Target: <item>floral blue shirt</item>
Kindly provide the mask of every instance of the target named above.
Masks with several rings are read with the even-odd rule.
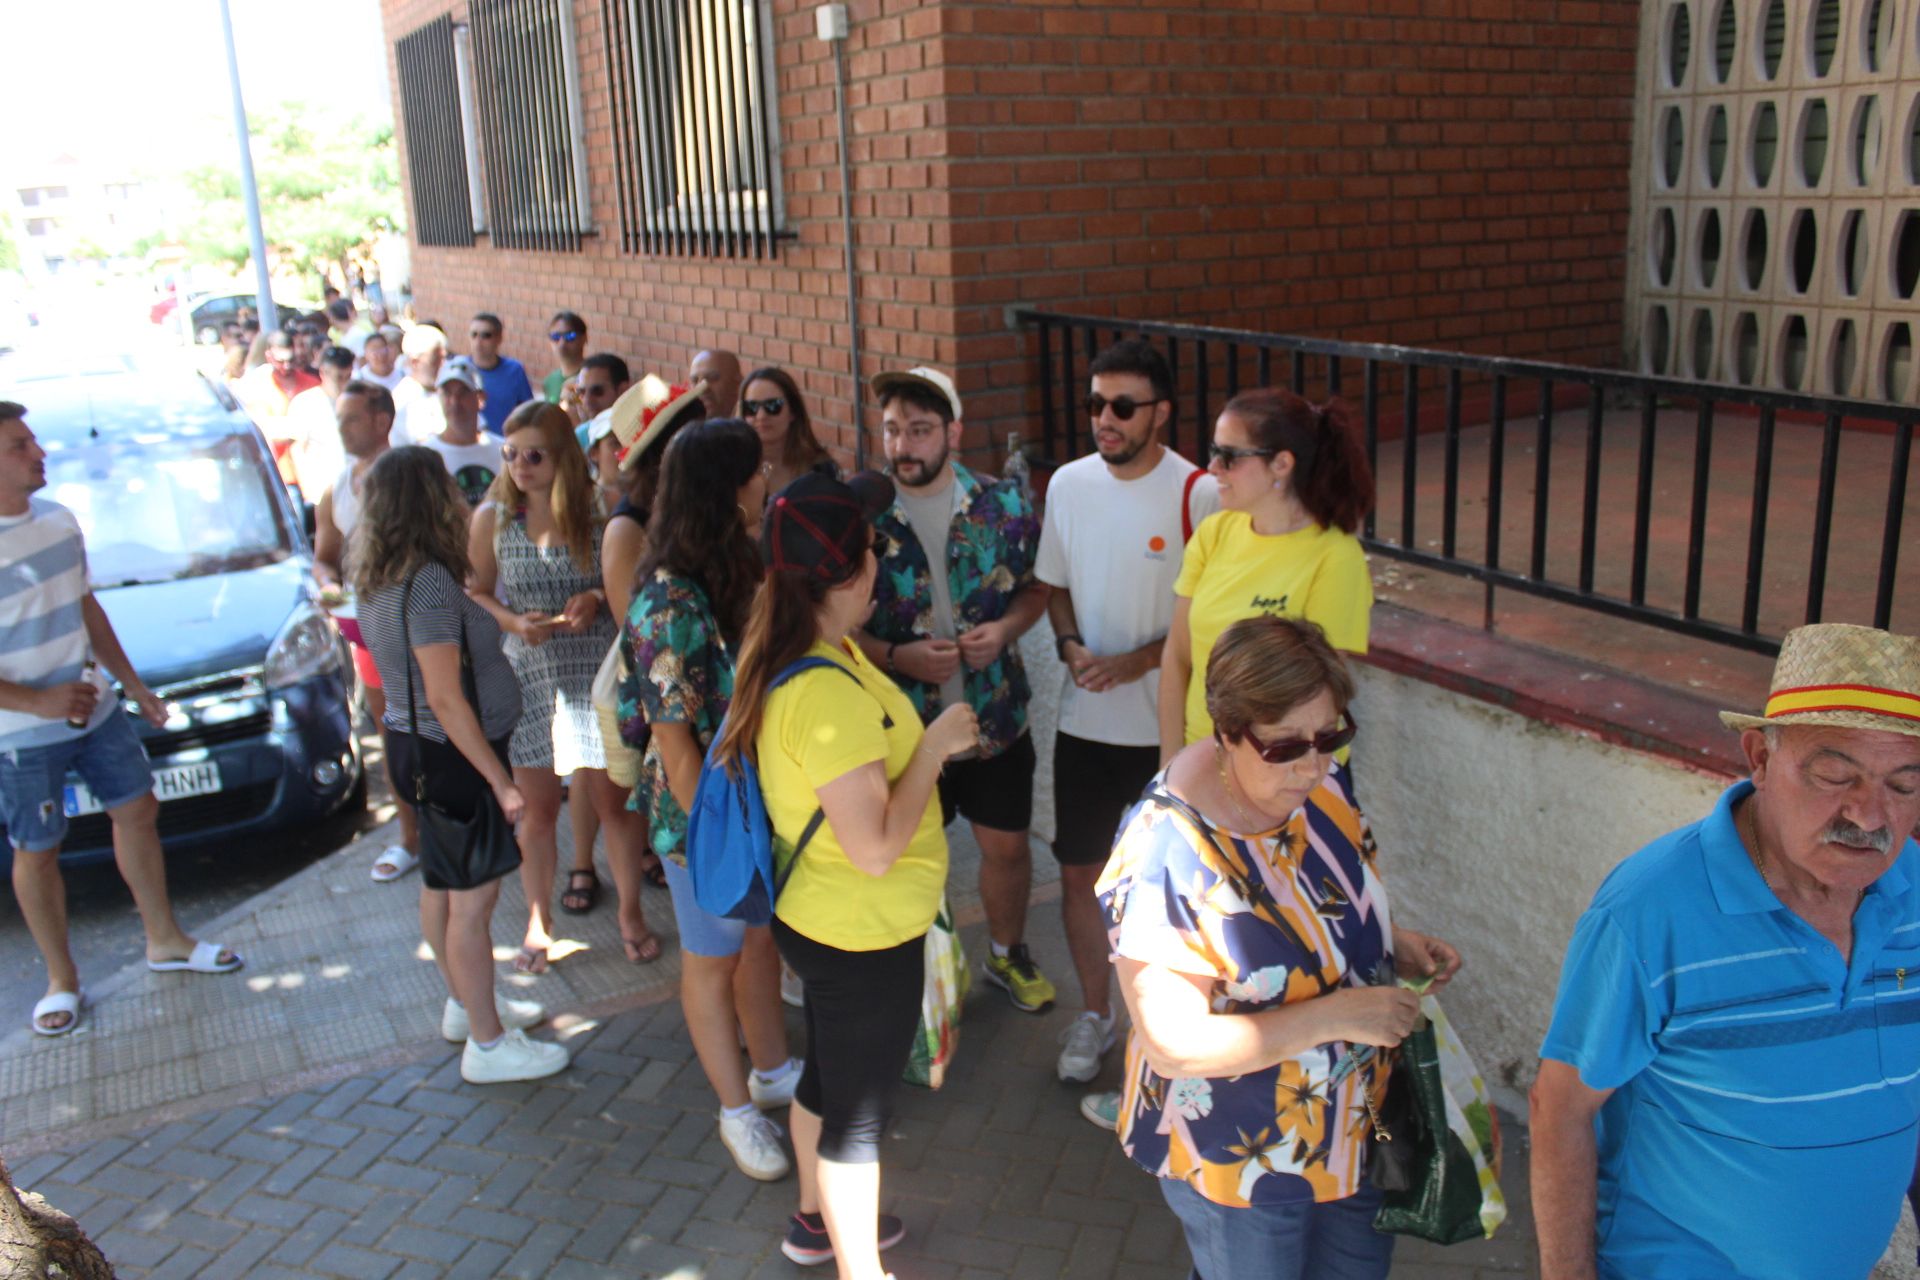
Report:
[[[718,732],[733,693],[734,660],[720,632],[706,593],[697,583],[662,567],[637,591],[621,634],[629,673],[620,688],[617,706],[622,738],[632,746],[646,745],[629,808],[649,813],[651,845],[655,852],[684,866],[687,816],[671,792],[657,737],[648,733],[649,724],[686,723],[703,752]]]
[[[950,462],[964,505],[950,526],[946,567],[957,628],[962,632],[1003,617],[1020,591],[1033,583],[1041,524],[1018,481],[982,479],[956,460]],[[868,632],[885,643],[904,643],[933,638],[933,601],[928,557],[897,502],[875,520],[875,552],[880,562]],[[979,718],[979,756],[990,759],[1011,747],[1026,729],[1030,690],[1017,645],[1009,645],[996,660],[980,671],[963,665],[963,693]],[[944,708],[939,685],[894,675],[924,721],[930,722]]]
[[[1278,830],[1250,836],[1210,826],[1193,808],[1167,794],[1164,773],[1130,811],[1097,887],[1114,955],[1208,981],[1215,1014],[1248,1014],[1316,997],[1391,970],[1391,929],[1385,888],[1375,873],[1368,827],[1343,788],[1344,771],[1336,770]],[[1371,1065],[1332,1079],[1348,1045],[1334,1041],[1239,1076],[1164,1078],[1148,1064],[1136,1028],[1129,1037],[1118,1133],[1124,1149],[1137,1164],[1159,1177],[1181,1180],[1210,1201],[1233,1207],[1342,1199],[1359,1190],[1370,1129],[1363,1087],[1378,1103],[1388,1071]]]

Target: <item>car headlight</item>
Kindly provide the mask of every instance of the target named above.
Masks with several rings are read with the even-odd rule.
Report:
[[[335,624],[322,612],[308,604],[303,604],[294,611],[269,647],[264,670],[264,683],[270,689],[283,688],[319,675],[332,673],[341,669],[340,644]]]

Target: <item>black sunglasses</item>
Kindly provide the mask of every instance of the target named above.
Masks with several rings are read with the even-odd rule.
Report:
[[[1264,743],[1248,728],[1235,737],[1246,740],[1265,763],[1278,765],[1291,763],[1300,760],[1311,750],[1321,755],[1330,755],[1349,745],[1357,735],[1357,724],[1350,711],[1343,713],[1342,726],[1307,739],[1294,739],[1278,742]]]
[[[523,458],[530,466],[540,466],[549,455],[548,451],[538,448],[519,449],[511,445],[504,445],[501,450],[504,461],[510,464]]]
[[[1207,450],[1210,461],[1220,463],[1229,468],[1244,458],[1271,458],[1277,455],[1278,450],[1266,449],[1240,448],[1210,443]]]
[[[1105,410],[1110,407],[1116,420],[1123,422],[1131,420],[1138,408],[1165,402],[1167,398],[1161,397],[1144,400],[1139,400],[1123,395],[1110,400],[1096,393],[1090,393],[1083,404],[1090,418],[1098,419]]]
[[[563,332],[550,332],[548,336],[550,341],[557,344],[577,341],[582,335],[576,329]]]
[[[744,415],[750,417],[757,414],[776,415],[784,411],[786,403],[783,397],[777,396],[759,400],[745,399],[741,402]]]

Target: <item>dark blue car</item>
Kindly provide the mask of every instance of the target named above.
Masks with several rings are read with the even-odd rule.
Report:
[[[365,798],[364,768],[351,723],[357,692],[350,658],[334,624],[317,605],[310,571],[311,549],[263,436],[224,388],[191,373],[118,367],[109,371],[6,379],[6,396],[26,404],[28,424],[47,452],[45,497],[73,510],[85,532],[91,584],[136,669],[169,709],[166,726],[155,730],[126,705],[153,766],[161,836],[169,849],[212,841],[234,845],[273,830],[310,823]],[[70,776],[65,799],[71,823],[61,860],[77,864],[111,857],[110,823],[86,788]]]

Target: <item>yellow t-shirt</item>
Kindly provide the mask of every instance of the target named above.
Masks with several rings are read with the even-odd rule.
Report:
[[[1174,594],[1190,599],[1189,623],[1192,669],[1186,693],[1185,740],[1189,744],[1211,735],[1214,726],[1206,709],[1205,684],[1210,652],[1221,633],[1236,620],[1262,615],[1302,618],[1319,624],[1334,648],[1353,653],[1366,653],[1373,592],[1363,550],[1355,535],[1315,525],[1283,535],[1257,535],[1247,512],[1221,511],[1203,521],[1187,545]]]
[[[824,657],[852,671],[865,693],[841,674],[819,668],[802,673],[772,692],[756,744],[759,778],[773,836],[790,845],[796,844],[819,805],[817,789],[866,764],[882,760],[890,785],[905,771],[924,734],[922,722],[905,694],[852,645],[839,649],[818,641],[806,656]],[[814,941],[846,951],[872,951],[897,946],[927,932],[940,906],[947,876],[948,852],[937,795],[931,795],[907,849],[884,875],[871,876],[852,865],[828,822],[823,822],[801,855],[777,901],[775,915],[790,927]],[[883,712],[893,723],[883,728]]]

